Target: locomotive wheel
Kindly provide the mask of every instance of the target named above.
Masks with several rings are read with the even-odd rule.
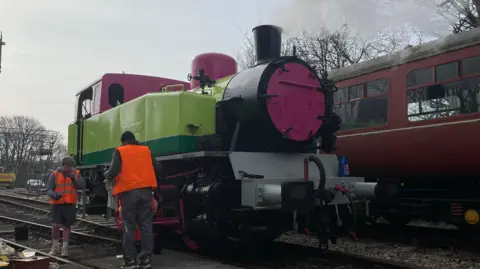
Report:
[[[186,229],[181,236],[184,243],[189,249],[196,250],[202,249],[207,251],[216,249],[220,248],[221,249],[225,242],[228,241],[228,236],[225,231],[225,227],[223,227],[224,221],[220,212],[216,212],[212,214],[207,214],[207,218],[202,221],[188,221]]]

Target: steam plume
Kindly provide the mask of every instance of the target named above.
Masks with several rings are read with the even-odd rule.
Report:
[[[320,29],[333,30],[339,29],[342,25],[347,24],[360,34],[366,38],[372,37],[380,31],[389,30],[397,30],[403,27],[407,26],[415,27],[420,30],[429,34],[433,32],[448,31],[448,23],[445,18],[438,15],[435,0],[292,0],[275,15],[275,23],[281,26],[287,33],[296,34],[303,31],[310,32],[314,32]]]

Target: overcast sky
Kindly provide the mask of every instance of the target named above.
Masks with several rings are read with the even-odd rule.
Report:
[[[151,75],[185,80],[190,70],[191,59],[198,54],[208,52],[220,52],[235,56],[242,47],[245,33],[250,31],[256,25],[268,23],[278,24],[284,28],[287,34],[293,34],[299,31],[316,31],[321,26],[333,31],[345,22],[352,25],[365,37],[372,36],[385,28],[393,28],[405,25],[415,25],[426,31],[449,28],[437,20],[436,9],[431,0],[207,0],[53,0],[0,0],[0,27],[7,45],[3,48],[2,71],[0,75],[0,115],[25,115],[37,117],[46,128],[59,131],[66,135],[68,124],[73,121],[75,94],[105,73],[112,72],[121,72]]]
[[[174,1],[160,0],[144,0],[140,1],[126,0],[0,0],[0,29],[4,35],[4,41],[8,44],[3,48],[2,71],[0,78],[0,115],[25,115],[37,117],[47,128],[60,131],[66,136],[68,124],[73,121],[74,103],[74,94],[106,72],[121,72],[145,74],[184,80],[189,72],[191,59],[198,54],[206,52],[219,52],[228,54],[234,57],[242,45],[243,33],[260,23],[270,23],[274,12],[287,0],[244,0],[240,1],[220,0],[178,0]]]

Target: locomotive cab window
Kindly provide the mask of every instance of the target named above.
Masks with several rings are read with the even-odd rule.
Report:
[[[109,104],[111,107],[115,107],[119,105],[124,103],[124,89],[121,85],[117,83],[114,83],[110,85],[108,89],[108,100]]]
[[[76,107],[75,120],[79,120],[90,117],[92,114],[92,105],[93,93],[93,89],[90,87],[77,95],[76,103]]]

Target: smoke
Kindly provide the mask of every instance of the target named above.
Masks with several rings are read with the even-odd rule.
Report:
[[[343,25],[347,24],[359,35],[368,38],[374,36],[379,32],[387,30],[396,31],[409,27],[413,27],[425,33],[429,34],[441,32],[445,32],[449,25],[448,21],[443,17],[438,14],[435,0],[290,0],[286,6],[278,11],[275,15],[274,23],[282,27],[287,34],[295,35],[301,32],[315,32],[322,28],[331,31],[338,29]]]

